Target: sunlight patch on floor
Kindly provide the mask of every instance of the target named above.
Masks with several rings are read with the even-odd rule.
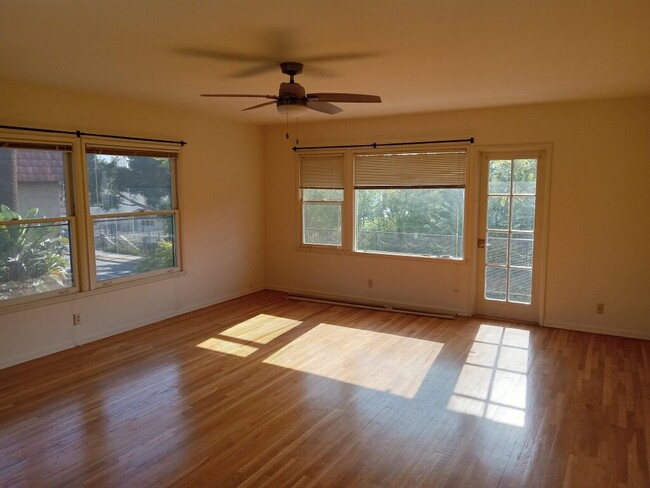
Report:
[[[431,366],[442,349],[442,343],[395,335],[322,323],[304,334],[266,359],[264,363],[317,375],[358,386],[390,393],[412,399],[417,393]]]
[[[525,425],[527,385],[529,334],[526,330],[481,324],[465,364],[462,368],[455,386],[454,393],[450,398],[447,408],[452,411],[484,418],[497,422],[521,427]]]
[[[301,321],[265,314],[259,314],[259,315],[233,326],[218,335],[262,344],[266,344],[297,326],[301,324]]]
[[[250,346],[216,338],[211,338],[196,345],[198,347],[216,352],[223,353],[240,357],[246,357],[258,350],[257,348]]]

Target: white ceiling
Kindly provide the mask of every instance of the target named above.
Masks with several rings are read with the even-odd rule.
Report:
[[[279,83],[287,78],[278,69],[245,78],[236,75],[259,66],[255,61],[228,60],[229,56],[265,59],[269,62],[305,61],[305,72],[296,79],[310,92],[344,92],[377,94],[383,98],[383,104],[339,104],[345,112],[334,116],[310,111],[307,120],[384,115],[578,99],[650,95],[650,0],[156,0],[0,0],[0,78],[156,103],[210,111],[221,116],[263,125],[283,122],[273,105],[241,113],[241,109],[265,100],[247,99],[209,99],[198,97],[199,92],[276,94]],[[188,54],[200,50],[221,52],[221,59]],[[346,54],[351,58],[317,62],[306,59]]]

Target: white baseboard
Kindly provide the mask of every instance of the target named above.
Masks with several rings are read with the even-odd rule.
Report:
[[[217,298],[183,307],[178,310],[169,312],[151,317],[125,325],[101,332],[101,333],[81,338],[76,342],[68,341],[52,347],[40,350],[24,355],[16,357],[0,362],[0,369],[2,369],[32,360],[86,344],[145,326],[183,314],[221,303],[266,289],[265,287],[257,287],[251,289],[221,296]]]
[[[25,355],[5,360],[0,363],[0,369],[2,369],[22,363],[35,359],[57,353],[58,352],[76,347],[76,344],[73,342],[65,342],[58,345]]]
[[[650,330],[647,332],[641,332],[633,330],[620,329],[616,329],[586,325],[558,322],[546,322],[542,325],[545,327],[570,330],[599,334],[636,339],[650,340]]]
[[[415,303],[396,301],[389,301],[378,299],[369,298],[365,296],[335,294],[313,290],[301,289],[276,286],[267,286],[266,289],[284,292],[289,294],[302,295],[308,297],[367,305],[397,309],[410,310],[435,314],[450,315],[460,315],[464,316],[468,315],[467,310],[445,309],[438,309]]]
[[[90,343],[108,337],[132,330],[149,325],[187,313],[221,303],[250,294],[263,290],[263,286],[235,293],[224,295],[218,298],[180,308],[180,309],[152,317],[124,326],[120,327],[84,338],[80,345]]]

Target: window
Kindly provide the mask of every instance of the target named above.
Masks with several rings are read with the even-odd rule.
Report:
[[[355,207],[356,215],[355,251],[459,259],[463,259],[463,232],[465,188],[465,150],[442,150],[434,151],[355,154],[354,160]]]
[[[103,285],[119,278],[126,278],[136,275],[178,269],[177,231],[178,214],[173,181],[176,153],[137,149],[125,149],[117,147],[105,147],[92,145],[86,147],[86,167],[90,221],[94,254],[94,281]]]
[[[101,286],[180,271],[178,227],[179,216],[175,177],[178,152],[176,146],[116,141],[108,145],[99,140],[70,136],[26,135],[16,132],[0,133],[0,308],[12,311],[14,305],[77,291],[85,291]]]
[[[75,288],[77,281],[73,256],[75,251],[73,244],[76,240],[71,170],[72,146],[64,144],[39,144],[16,140],[1,140],[0,145],[0,301],[25,298],[37,294],[65,294]]]
[[[340,247],[342,243],[342,222],[343,182],[344,154],[324,154],[322,155],[306,155],[300,157],[300,183],[302,206],[302,244],[307,245],[334,246]]]

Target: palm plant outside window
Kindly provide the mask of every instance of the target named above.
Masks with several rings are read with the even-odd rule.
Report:
[[[70,187],[72,147],[62,144],[40,144],[15,141],[4,141],[0,150],[0,300],[19,299],[38,294],[64,294],[74,289],[76,281],[73,244],[76,234],[73,197]]]

